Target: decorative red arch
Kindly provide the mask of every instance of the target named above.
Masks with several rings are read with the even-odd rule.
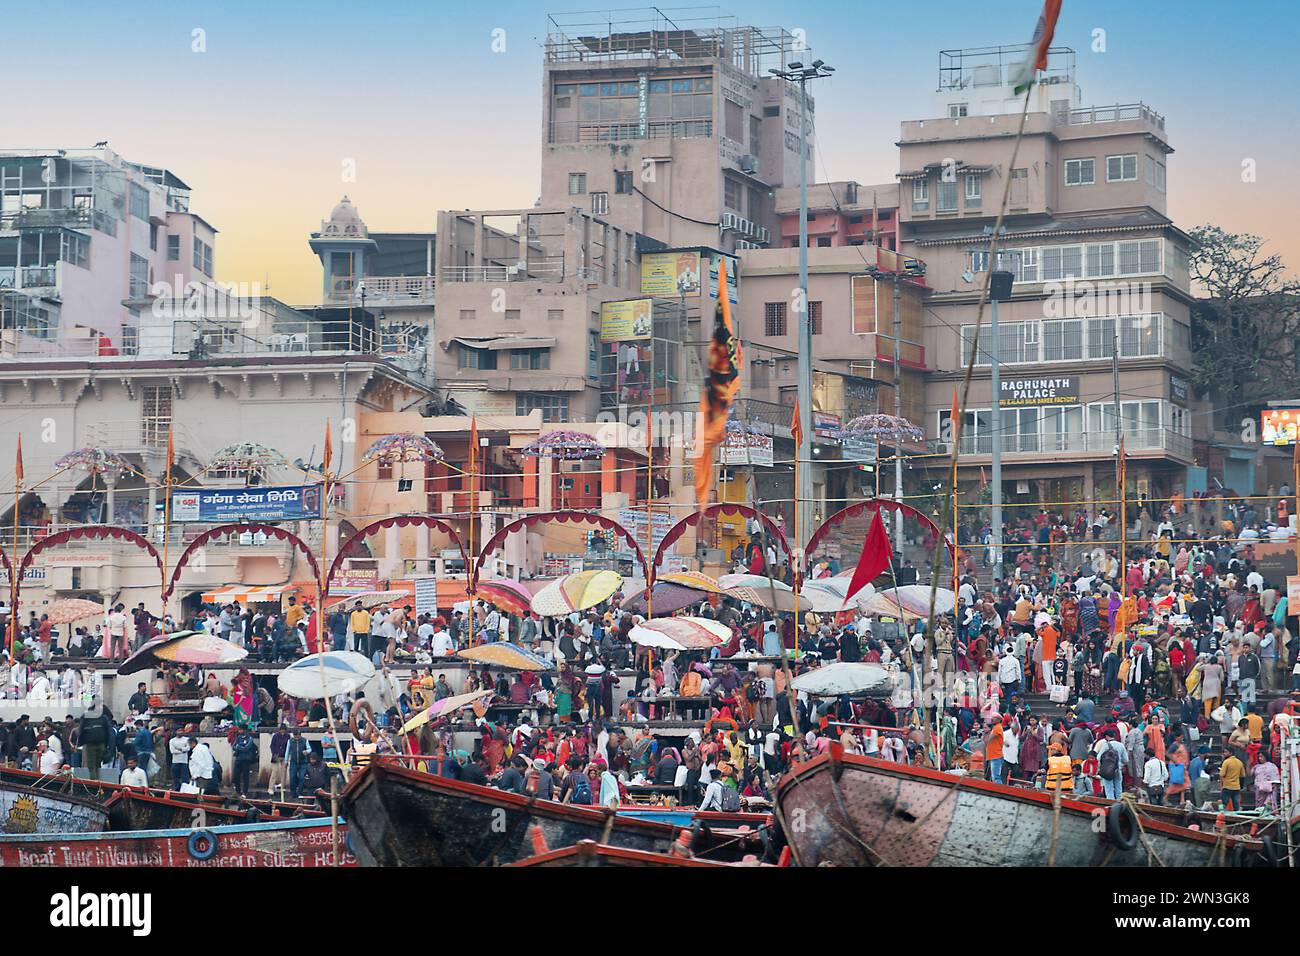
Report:
[[[302,539],[293,533],[274,525],[251,523],[234,523],[216,526],[203,533],[191,543],[181,555],[173,569],[171,577],[168,581],[163,596],[164,603],[170,598],[192,553],[215,538],[247,532],[254,533],[262,532],[269,536],[290,542],[294,546],[304,555],[313,572],[314,580],[320,581],[319,566],[312,551]]]
[[[643,576],[649,579],[650,574],[643,552],[637,539],[623,526],[616,521],[591,512],[571,510],[560,510],[529,515],[511,522],[499,529],[476,556],[471,584],[471,592],[476,585],[481,568],[488,556],[514,531],[542,523],[553,521],[559,523],[571,522],[593,524],[602,529],[614,531],[630,544],[642,569]]]
[[[34,544],[23,556],[16,571],[13,567],[8,556],[0,552],[12,582],[16,580],[15,595],[20,593],[22,579],[26,570],[40,553],[49,548],[77,539],[112,539],[128,541],[145,551],[153,557],[160,573],[160,580],[166,580],[161,556],[151,542],[135,531],[110,525],[82,525],[62,530],[46,537]],[[18,621],[16,598],[11,620]]]
[[[13,579],[13,568],[12,563],[7,553],[0,547],[0,564],[2,564],[12,584]]]
[[[899,511],[905,515],[914,518],[926,527],[939,538],[944,541],[951,559],[956,562],[956,553],[953,544],[939,527],[929,516],[910,505],[890,499],[871,498],[846,507],[831,515],[817,530],[809,540],[806,551],[809,560],[823,537],[836,525],[866,512],[882,510]]]
[[[786,555],[792,554],[789,543],[780,527],[765,514],[747,505],[736,503],[715,503],[686,516],[672,526],[661,541],[654,555],[653,570],[657,568],[667,549],[679,539],[688,527],[693,527],[706,518],[720,514],[728,517],[738,515],[759,520],[768,531],[778,542]]]
[[[360,529],[343,543],[332,562],[325,580],[324,596],[328,595],[330,585],[342,561],[353,555],[354,546],[362,540],[378,531],[391,527],[421,526],[434,528],[448,535],[460,551],[466,568],[470,566],[469,558],[463,543],[455,529],[441,519],[428,515],[400,515],[376,521]]]

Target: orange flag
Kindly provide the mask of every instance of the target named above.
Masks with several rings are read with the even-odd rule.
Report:
[[[165,475],[170,476],[171,470],[174,463],[174,446],[172,426],[169,425],[168,432],[168,437],[166,455],[166,464]]]
[[[695,487],[697,503],[702,509],[708,502],[715,451],[725,441],[725,426],[740,385],[739,373],[743,362],[743,352],[731,318],[725,260],[720,260],[717,304],[708,360],[708,376],[701,395],[699,449],[695,462]]]
[[[24,478],[24,471],[21,434],[19,434],[17,440],[16,461],[15,466],[16,482],[21,483]]]
[[[952,433],[952,440],[955,445],[960,442],[961,419],[958,398],[958,393],[956,385],[954,385],[950,418]]]
[[[479,444],[476,416],[472,416],[471,429],[469,445],[469,464],[471,472],[473,472],[475,460],[478,454]]]
[[[800,407],[797,396],[793,408],[791,425],[790,427],[792,435],[796,448],[802,445],[804,432],[803,431]]]
[[[326,473],[329,471],[332,461],[333,454],[331,430],[327,420],[324,442],[323,469]]]

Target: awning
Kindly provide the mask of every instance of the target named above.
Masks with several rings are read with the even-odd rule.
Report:
[[[896,174],[900,180],[912,180],[926,178],[934,172],[944,169],[947,164],[940,162],[933,162],[927,164],[919,170],[908,170]],[[987,174],[993,172],[993,167],[989,165],[977,164],[967,164],[958,160],[953,168],[956,173]]]
[[[204,603],[225,604],[236,602],[243,604],[251,603],[280,602],[283,595],[297,593],[299,586],[292,584],[262,586],[228,585],[202,594],[201,599]]]
[[[477,338],[469,337],[456,337],[452,340],[467,347],[494,351],[516,349],[551,348],[556,345],[556,337],[526,336],[514,335]]]

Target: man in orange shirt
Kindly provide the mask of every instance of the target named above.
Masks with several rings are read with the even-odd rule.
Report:
[[[1002,779],[1004,731],[1000,717],[994,723],[985,740],[985,765],[989,779],[999,783]]]
[[[1038,630],[1041,643],[1040,649],[1042,670],[1044,685],[1050,690],[1053,685],[1052,667],[1056,657],[1057,643],[1061,632],[1049,621],[1043,624]]]

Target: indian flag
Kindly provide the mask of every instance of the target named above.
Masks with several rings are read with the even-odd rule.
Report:
[[[1014,81],[1016,94],[1022,93],[1033,85],[1038,71],[1046,69],[1048,64],[1048,53],[1062,6],[1062,0],[1045,0],[1042,12],[1038,18],[1028,54],[1024,62],[1018,67]]]

